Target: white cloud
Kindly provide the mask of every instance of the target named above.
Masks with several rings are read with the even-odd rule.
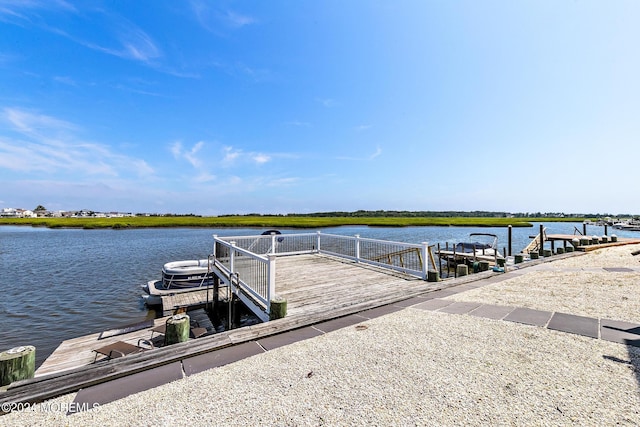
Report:
[[[202,167],[202,162],[198,154],[205,145],[205,141],[199,141],[188,151],[184,150],[183,145],[181,141],[176,141],[170,146],[170,150],[176,160],[180,160],[183,159],[190,163],[193,167],[197,169]]]
[[[382,149],[379,147],[377,147],[375,152],[370,156],[369,155],[369,160],[372,160],[376,158],[382,154]]]
[[[233,29],[238,29],[259,22],[255,18],[217,5],[217,3],[198,0],[192,0],[190,3],[193,12],[200,25],[208,31],[219,34],[221,26]]]
[[[172,153],[174,157],[174,158],[179,159],[181,155],[182,151],[182,144],[180,141],[176,141],[170,146],[170,150]]]
[[[117,41],[114,46],[110,46],[93,42],[85,38],[73,35],[65,31],[54,29],[52,31],[90,49],[102,52],[113,56],[142,62],[154,66],[153,60],[159,58],[163,55],[160,49],[149,35],[133,24],[121,18],[112,24],[112,28],[104,29],[108,32],[112,32],[114,37]]]
[[[371,154],[367,156],[358,157],[352,156],[340,156],[336,158],[339,160],[362,161],[370,161],[375,159],[381,155],[383,150],[379,147],[377,147],[375,151]]]
[[[290,121],[284,123],[289,126],[302,127],[311,127],[311,123],[310,122],[296,121]]]
[[[133,173],[140,176],[149,176],[155,172],[143,159],[133,158],[113,152],[111,147],[101,144],[82,140],[78,135],[80,128],[74,124],[51,116],[17,108],[3,108],[0,113],[0,121],[7,123],[9,131],[4,135],[0,133],[0,168],[20,173],[43,172],[50,174],[87,175],[101,175],[113,177]]]
[[[197,183],[204,183],[211,182],[217,180],[217,176],[210,174],[206,172],[204,172],[199,175],[195,177],[194,181]]]
[[[271,157],[267,155],[263,154],[255,154],[257,155],[253,155],[252,158],[257,164],[263,164],[269,162],[271,159]]]
[[[224,156],[222,162],[230,164],[232,163],[243,153],[239,150],[237,150],[230,146],[227,146],[223,147]]]
[[[320,103],[325,107],[327,108],[331,108],[337,106],[338,104],[336,100],[335,99],[327,98],[317,98],[316,101]]]
[[[233,27],[239,28],[242,27],[253,24],[257,22],[255,18],[245,15],[240,14],[233,11],[227,10],[225,16],[227,22]]]

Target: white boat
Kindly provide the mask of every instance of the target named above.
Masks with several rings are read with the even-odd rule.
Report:
[[[162,278],[159,280],[151,280],[145,285],[141,285],[146,295],[143,295],[146,305],[151,306],[161,304],[161,296],[168,295],[202,289],[213,285],[213,279],[214,275],[211,271],[208,258],[207,259],[195,260],[175,261],[164,264],[162,271]]]
[[[636,220],[630,220],[626,221],[618,222],[614,224],[613,223],[613,228],[622,230],[631,231],[640,231],[640,221]]]

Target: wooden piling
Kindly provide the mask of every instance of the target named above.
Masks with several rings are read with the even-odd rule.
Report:
[[[0,353],[0,386],[5,386],[10,384],[15,381],[33,378],[35,371],[35,358],[36,348],[33,346],[16,347]]]
[[[190,330],[190,319],[188,315],[184,313],[182,313],[173,316],[167,320],[166,325],[165,341],[167,345],[188,341]]]
[[[269,319],[272,320],[283,318],[286,316],[287,310],[287,301],[284,297],[276,296],[270,301],[270,306]]]
[[[438,282],[441,280],[438,271],[433,270],[429,270],[427,273],[427,281],[430,282]]]
[[[456,275],[459,276],[464,276],[468,275],[468,266],[464,264],[458,264],[456,267]]]

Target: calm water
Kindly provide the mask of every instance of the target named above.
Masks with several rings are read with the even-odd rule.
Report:
[[[21,345],[36,345],[38,366],[64,340],[117,327],[155,317],[142,303],[140,286],[151,279],[159,278],[162,265],[168,261],[205,258],[212,250],[214,233],[223,236],[260,234],[264,229],[180,229],[85,230],[0,226],[0,312],[4,321],[0,333],[0,351]],[[470,232],[490,232],[498,235],[500,249],[507,245],[507,228],[421,227],[387,228],[358,226],[319,229],[323,232],[416,243],[427,242],[431,244],[466,241]],[[530,240],[529,236],[538,233],[538,223],[532,228],[513,228],[513,252],[518,253]],[[548,223],[548,232],[573,234],[573,226],[583,229],[581,224]],[[589,226],[587,234],[603,234],[603,227]],[[619,236],[638,236],[638,233],[609,230]],[[282,229],[283,233],[310,232],[306,231]]]

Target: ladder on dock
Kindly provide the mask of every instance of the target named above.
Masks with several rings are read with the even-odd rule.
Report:
[[[531,242],[521,251],[523,252],[521,253],[528,254],[533,251],[538,251],[542,248],[540,232],[539,234],[535,236]],[[543,234],[544,234],[543,238],[545,241],[547,236],[546,232],[546,228],[543,229]]]

